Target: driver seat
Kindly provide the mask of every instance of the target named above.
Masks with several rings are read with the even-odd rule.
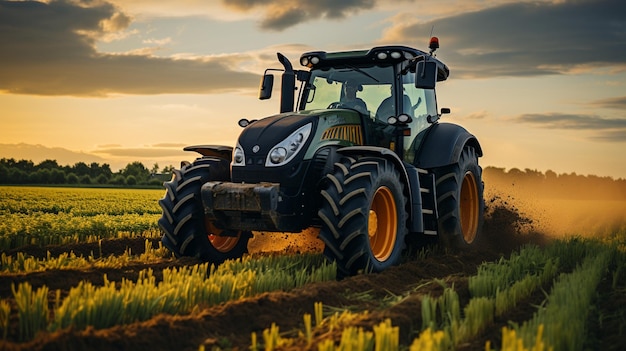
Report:
[[[376,119],[386,122],[388,117],[395,116],[395,105],[393,96],[389,96],[381,102],[376,112]],[[407,95],[403,95],[403,102],[404,110],[406,110],[402,112],[409,114],[413,118],[412,104],[410,99]]]

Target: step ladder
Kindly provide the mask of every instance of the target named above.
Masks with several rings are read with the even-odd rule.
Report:
[[[435,236],[438,234],[437,230],[438,226],[437,221],[438,216],[437,207],[436,195],[435,178],[433,174],[424,169],[418,168],[418,172],[420,187],[420,192],[422,208],[422,213],[424,229],[424,235]]]

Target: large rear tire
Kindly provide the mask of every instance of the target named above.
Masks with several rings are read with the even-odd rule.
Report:
[[[440,241],[447,247],[457,249],[468,247],[477,241],[483,224],[484,208],[482,170],[478,163],[478,158],[473,147],[466,146],[463,150],[458,163],[433,170],[436,177],[437,200],[439,216],[438,220],[439,234]]]
[[[399,172],[392,163],[384,159],[375,157],[358,157],[356,158],[344,158],[335,165],[334,172],[327,175],[327,186],[321,193],[323,200],[318,214],[323,223],[319,236],[325,244],[324,254],[332,261],[337,261],[337,277],[349,276],[364,272],[380,272],[398,263],[406,246],[405,239],[407,232],[407,219],[406,198]]]
[[[247,251],[247,245],[252,233],[246,231],[234,232],[224,231],[217,228],[205,216],[200,193],[202,185],[208,181],[219,180],[229,180],[229,162],[223,159],[208,157],[202,157],[174,172],[172,180],[164,183],[166,190],[165,196],[158,202],[164,212],[158,223],[164,234],[162,238],[163,244],[178,257],[183,256],[192,256],[212,263],[219,264],[228,259],[241,258]]]

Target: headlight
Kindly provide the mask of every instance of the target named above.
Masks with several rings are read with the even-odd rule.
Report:
[[[287,156],[287,150],[281,147],[279,147],[272,150],[269,156],[269,158],[272,164],[279,164],[285,161],[285,160]]]
[[[289,162],[302,148],[306,142],[311,132],[312,124],[310,123],[297,130],[281,142],[274,146],[268,155],[265,165],[267,167],[274,167],[283,165]]]
[[[244,166],[245,164],[245,156],[244,152],[242,148],[238,143],[235,149],[234,148],[233,157],[233,166]]]

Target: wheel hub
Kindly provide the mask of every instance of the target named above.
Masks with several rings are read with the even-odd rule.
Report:
[[[241,236],[241,232],[237,232],[237,235],[233,236],[222,236],[223,230],[219,229],[213,225],[212,221],[206,220],[206,227],[208,239],[211,245],[218,251],[223,253],[227,253],[231,251],[237,244]]]
[[[382,262],[388,259],[393,251],[395,245],[398,225],[397,212],[396,205],[394,199],[393,194],[389,188],[383,186],[378,188],[374,195],[369,213],[368,226],[368,232],[371,250],[376,259]]]
[[[464,176],[461,188],[460,205],[460,221],[463,238],[468,243],[472,243],[476,237],[478,228],[479,218],[479,212],[478,186],[475,178],[472,172],[467,172]]]

